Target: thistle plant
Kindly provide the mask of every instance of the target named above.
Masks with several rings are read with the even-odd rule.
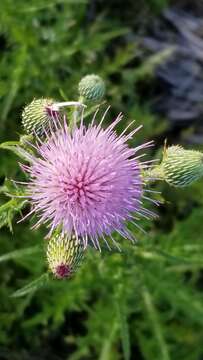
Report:
[[[164,180],[170,185],[178,187],[186,186],[203,176],[202,153],[194,150],[186,150],[179,146],[173,146],[165,148],[162,161],[159,165],[153,166],[153,161],[142,161],[142,151],[153,146],[153,142],[146,142],[138,146],[130,147],[129,142],[141,128],[136,128],[133,121],[119,135],[115,128],[124,119],[120,113],[107,127],[103,125],[108,108],[102,116],[96,111],[90,123],[86,122],[85,106],[92,100],[99,103],[105,94],[105,86],[103,80],[96,75],[88,75],[79,82],[79,101],[58,102],[48,99],[36,99],[26,106],[22,114],[22,124],[25,131],[31,138],[23,135],[18,143],[2,146],[16,152],[23,160],[20,165],[27,178],[25,182],[15,182],[15,192],[7,190],[7,194],[23,204],[20,208],[29,203],[32,207],[20,221],[24,220],[32,214],[37,220],[32,228],[37,228],[45,225],[48,230],[46,238],[48,242],[46,254],[49,269],[57,279],[68,278],[76,271],[89,246],[101,251],[104,245],[110,250],[115,247],[121,251],[120,245],[115,239],[115,234],[132,241],[136,241],[132,227],[140,229],[138,220],[143,217],[154,218],[154,212],[145,207],[144,202],[149,200],[158,206],[157,201],[147,195],[150,191],[148,187],[151,181]],[[70,105],[73,110],[66,112]]]

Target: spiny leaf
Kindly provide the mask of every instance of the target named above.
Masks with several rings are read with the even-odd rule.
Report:
[[[49,281],[49,277],[48,273],[44,273],[38,278],[33,281],[27,285],[16,291],[10,296],[15,298],[20,297],[26,295],[30,293],[32,293],[43,287],[47,285]]]
[[[2,228],[4,226],[8,225],[9,228],[12,233],[12,220],[16,213],[20,212],[27,203],[27,201],[26,199],[18,198],[13,198],[6,203],[0,206],[0,228]]]
[[[19,157],[23,159],[25,159],[25,158],[19,149],[20,143],[19,141],[9,141],[7,142],[1,143],[0,145],[0,149],[9,150],[11,151]]]
[[[25,188],[22,186],[24,185],[18,186],[16,182],[11,179],[5,178],[3,185],[0,188],[0,193],[4,193],[6,195],[10,197],[21,196],[25,196],[26,194]]]

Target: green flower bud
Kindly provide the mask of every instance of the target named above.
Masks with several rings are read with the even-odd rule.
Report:
[[[55,235],[49,240],[47,248],[47,257],[49,269],[55,277],[59,279],[68,278],[76,271],[80,264],[84,254],[84,248],[82,244],[79,239],[76,239],[75,235],[70,236],[59,234]]]
[[[88,75],[82,78],[79,84],[79,88],[78,86],[80,96],[84,98],[85,100],[90,101],[99,101],[104,97],[105,91],[105,84],[101,77],[97,75],[91,74],[93,75]]]
[[[187,186],[191,184],[196,180],[197,180],[203,176],[203,155],[201,152],[193,150],[184,150],[181,146],[177,145],[178,146],[173,146],[166,148],[160,168],[163,175],[163,179],[171,185],[177,187],[182,187]]]
[[[22,123],[26,133],[31,135],[36,134],[40,136],[44,133],[44,129],[48,129],[48,125],[50,124],[51,118],[57,113],[51,110],[51,105],[55,103],[53,99],[45,99],[41,98],[43,99],[34,99],[30,104],[25,107],[22,113]]]

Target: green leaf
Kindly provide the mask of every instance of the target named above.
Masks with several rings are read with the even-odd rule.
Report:
[[[25,187],[24,189],[23,185],[18,186],[15,181],[11,180],[12,179],[5,178],[3,185],[0,188],[0,193],[4,193],[6,195],[10,197],[15,197],[15,199],[17,199],[16,196],[25,196],[26,194]],[[20,199],[19,197],[18,199]]]
[[[146,287],[144,287],[142,291],[142,294],[145,307],[154,333],[154,335],[157,341],[157,345],[159,346],[160,353],[162,354],[161,359],[164,360],[171,360],[171,358],[168,351],[167,345],[165,341],[162,327],[158,314],[155,307],[150,293]]]
[[[125,360],[129,360],[131,355],[130,352],[130,340],[128,323],[127,318],[127,316],[126,307],[121,298],[121,300],[119,301],[117,301],[117,308],[119,319],[121,340],[122,344],[124,358]]]
[[[0,149],[9,150],[11,151],[19,157],[23,159],[27,159],[23,155],[19,148],[20,144],[20,142],[18,141],[8,141],[0,144]]]
[[[49,280],[49,275],[48,273],[44,273],[38,278],[33,281],[27,285],[16,291],[10,296],[15,298],[20,297],[26,295],[30,293],[32,293],[43,287],[44,287],[48,284]]]
[[[142,65],[135,70],[135,74],[136,80],[140,80],[154,75],[154,72],[158,66],[168,60],[174,52],[175,48],[172,46],[159,52],[154,55],[151,55],[146,61],[142,63]]]
[[[22,210],[27,203],[27,199],[17,198],[13,198],[6,203],[0,206],[0,228],[7,225],[9,228],[12,233],[12,221],[15,215]]]
[[[13,260],[27,256],[28,256],[41,252],[41,248],[38,246],[33,246],[28,248],[17,250],[10,252],[1,256],[0,257],[0,263],[5,261],[12,260]]]
[[[109,360],[113,359],[112,354],[112,346],[115,339],[116,334],[118,326],[118,324],[116,319],[112,325],[111,331],[109,335],[105,340],[103,344],[101,352],[99,358],[99,360]]]

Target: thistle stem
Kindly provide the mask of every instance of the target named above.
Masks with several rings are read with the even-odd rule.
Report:
[[[72,121],[73,119],[73,124],[76,124],[81,118],[83,108],[85,107],[88,107],[85,105],[83,103],[84,99],[82,96],[80,98],[79,96],[78,103],[79,103],[83,104],[83,107],[82,109],[82,107],[75,107],[75,111],[74,109],[73,113],[72,117],[73,115]]]

